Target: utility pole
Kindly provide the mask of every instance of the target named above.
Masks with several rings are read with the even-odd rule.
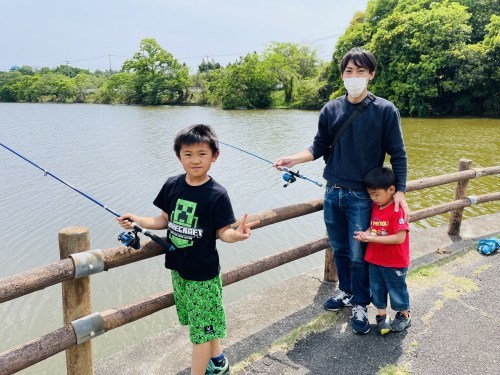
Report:
[[[109,71],[111,74],[112,69],[111,62],[110,54],[108,54],[109,64]]]

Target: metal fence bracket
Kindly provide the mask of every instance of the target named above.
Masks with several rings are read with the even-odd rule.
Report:
[[[101,334],[105,333],[104,326],[104,321],[102,317],[99,312],[86,316],[71,322],[76,336],[77,345],[88,341]]]
[[[471,203],[471,205],[473,205],[477,204],[478,200],[477,196],[472,195],[467,197]]]
[[[75,279],[88,276],[97,273],[104,271],[104,253],[99,249],[92,250],[78,253],[71,254],[70,256],[73,260],[75,267]]]

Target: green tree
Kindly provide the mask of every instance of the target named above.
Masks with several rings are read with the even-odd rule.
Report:
[[[116,103],[130,104],[134,102],[136,93],[135,88],[135,73],[121,72],[113,75],[102,84],[96,91],[94,96],[94,100],[99,103],[110,104],[118,104]]]
[[[491,21],[485,29],[487,33],[482,43],[481,43],[484,48],[486,58],[484,60],[485,73],[484,77],[485,95],[484,110],[485,114],[498,116],[500,113],[500,94],[499,90],[500,82],[500,71],[499,67],[500,55],[500,15],[491,15]]]
[[[215,71],[216,73],[211,76],[211,81],[207,84],[209,102],[214,105],[220,105],[223,109],[246,108],[268,108],[271,104],[271,94],[276,88],[277,82],[273,73],[269,71],[267,64],[262,62],[257,53],[252,53],[242,58],[234,64],[229,64],[226,68]]]
[[[394,102],[404,115],[445,115],[498,113],[498,90],[493,88],[499,86],[498,63],[491,41],[498,35],[498,25],[493,20],[500,10],[500,2],[492,0],[369,0],[366,12],[357,13],[343,36],[339,38],[333,54],[328,86],[333,91],[331,98],[344,93],[339,67],[342,56],[355,45],[373,51],[378,61],[377,74],[371,87],[374,92]]]
[[[29,76],[31,75],[23,75],[19,77],[11,87],[14,94],[16,98],[16,101],[25,102],[36,102],[38,99],[38,94],[35,88],[36,83],[40,80],[40,75]]]
[[[37,78],[32,85],[32,95],[30,101],[49,102],[58,102],[69,103],[73,102],[76,96],[76,86],[72,79],[65,75],[58,73],[50,73],[42,75],[37,74],[33,77]]]
[[[317,73],[319,62],[316,51],[307,46],[293,43],[273,42],[268,45],[263,53],[263,61],[268,65],[268,69],[275,75],[281,87],[285,94],[285,101],[287,104],[292,101],[294,85],[298,80],[313,78]]]
[[[123,71],[133,73],[134,85],[134,94],[132,102],[143,104],[150,104],[154,105],[178,102],[183,100],[187,97],[189,78],[189,74],[187,66],[181,64],[175,59],[171,53],[161,48],[155,39],[149,38],[141,41],[139,52],[135,53],[133,58],[125,61],[122,68]]]
[[[21,73],[16,71],[12,72],[0,73],[0,102],[17,102],[17,92],[15,88],[15,83],[21,79]]]
[[[213,70],[220,69],[221,67],[220,63],[217,62],[216,63],[214,59],[209,60],[205,60],[203,57],[202,61],[198,67],[198,72],[201,73],[207,72]]]
[[[327,78],[330,71],[330,63],[323,63],[320,68],[317,76],[312,78],[302,79],[298,81],[294,88],[292,107],[303,109],[319,109],[325,104],[328,98],[328,94],[330,91],[330,87]]]
[[[459,88],[455,85],[456,72],[460,62],[459,57],[470,39],[471,27],[467,24],[471,16],[461,4],[445,1],[432,3],[429,8],[403,13],[395,11],[392,15],[382,20],[368,47],[378,56],[379,75],[373,86],[374,91],[397,103],[402,112],[412,115],[432,115],[449,113],[452,108],[452,97]]]
[[[75,87],[75,102],[83,103],[85,102],[92,101],[95,96],[96,92],[100,86],[104,83],[105,79],[103,76],[96,75],[92,74],[80,73],[73,78],[73,80]]]
[[[23,75],[29,75],[33,76],[35,73],[32,67],[25,65],[23,66],[21,66],[17,71]]]
[[[91,73],[87,70],[71,66],[69,65],[61,65],[52,70],[53,73],[64,75],[68,77],[73,78],[77,76],[78,74],[83,73],[87,73],[85,74]]]

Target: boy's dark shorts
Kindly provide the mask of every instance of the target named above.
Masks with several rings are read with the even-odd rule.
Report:
[[[189,326],[190,339],[193,344],[200,344],[226,336],[226,319],[224,309],[222,303],[222,284],[220,274],[211,280],[203,281],[195,281],[183,279],[178,272],[172,270],[172,281],[177,312],[180,324]]]

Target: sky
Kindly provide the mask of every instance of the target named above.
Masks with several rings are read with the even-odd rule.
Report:
[[[344,32],[356,12],[366,10],[368,0],[190,0],[119,0],[93,0],[79,1],[57,0],[0,0],[0,70],[5,71],[16,65],[28,65],[35,68],[52,67],[65,64],[91,70],[119,70],[124,61],[138,51],[141,40],[145,38],[154,38],[162,48],[173,54],[174,58],[188,65],[193,72],[203,58],[215,60],[224,66],[253,51],[261,53],[270,42],[288,42],[305,44],[316,49],[320,59],[330,60],[336,41]]]

